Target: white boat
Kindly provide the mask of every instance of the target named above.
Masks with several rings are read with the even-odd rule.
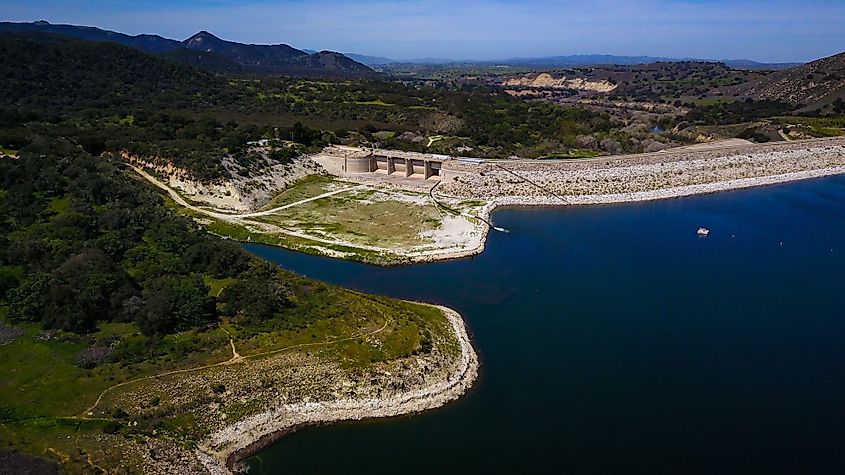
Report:
[[[702,227],[701,227],[697,230],[697,234],[700,236],[708,236],[710,232],[709,229]]]

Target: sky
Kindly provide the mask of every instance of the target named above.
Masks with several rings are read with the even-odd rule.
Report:
[[[192,1],[186,0],[0,0],[0,21],[32,21],[42,19],[53,22],[95,26],[130,34],[151,33],[182,40],[203,29],[231,41],[267,44],[286,43],[298,48],[323,49],[388,57],[396,59],[435,58],[492,60],[514,57],[535,57],[578,54],[642,55],[702,59],[749,59],[767,62],[789,62],[806,61],[845,51],[845,0],[627,0],[545,0],[527,1],[505,0],[432,0],[410,1],[369,0],[247,0],[243,1],[221,0]]]

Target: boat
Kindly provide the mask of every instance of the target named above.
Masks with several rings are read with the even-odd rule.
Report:
[[[700,236],[708,236],[710,232],[709,229],[702,227],[701,227],[697,230],[697,234]]]

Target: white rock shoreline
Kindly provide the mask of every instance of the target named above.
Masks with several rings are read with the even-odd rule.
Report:
[[[455,370],[445,379],[421,388],[381,398],[345,399],[279,405],[245,419],[216,432],[197,448],[196,455],[209,473],[225,475],[231,474],[236,463],[284,436],[303,427],[332,423],[339,421],[398,416],[437,408],[463,395],[471,386],[478,374],[478,358],[470,342],[461,316],[453,310],[437,306],[444,312],[459,342],[461,354]],[[595,205],[658,200],[714,193],[823,177],[845,173],[845,164],[828,167],[762,176],[623,193],[565,195],[561,196],[515,195],[486,198],[487,204],[481,209],[480,217],[488,221],[495,208],[502,206],[546,206],[550,207],[584,205]],[[404,256],[408,262],[426,262],[467,257],[483,253],[490,229],[485,223],[481,236],[450,250],[409,253]]]
[[[544,207],[579,206],[642,202],[709,194],[777,184],[836,175],[845,173],[845,165],[828,168],[796,172],[777,175],[739,179],[726,181],[628,193],[586,195],[542,196],[508,196],[492,198],[482,210],[481,217],[489,221],[492,213],[497,207],[519,207],[523,206]],[[459,252],[446,252],[407,256],[411,262],[430,262],[475,256],[483,252],[490,231],[489,226],[485,225],[485,232],[475,248],[463,249]]]
[[[320,402],[310,402],[280,405],[244,419],[213,434],[196,449],[196,457],[212,475],[232,475],[234,464],[280,438],[303,427],[348,420],[359,420],[371,418],[391,417],[414,413],[436,408],[458,398],[468,391],[477,377],[479,364],[477,356],[472,346],[461,315],[447,307],[435,306],[443,312],[456,336],[460,347],[460,355],[457,367],[446,379],[422,388],[383,398],[348,399]]]
[[[469,339],[462,317],[455,311],[446,307],[436,306],[444,312],[460,344],[461,355],[457,368],[447,379],[420,389],[384,398],[346,399],[324,402],[314,402],[280,405],[245,419],[215,433],[197,448],[196,455],[208,472],[214,475],[231,475],[235,464],[288,434],[305,427],[342,421],[399,416],[436,408],[458,398],[470,389],[478,374],[478,359]],[[555,197],[525,196],[510,196],[493,199],[482,209],[482,216],[487,220],[496,208],[502,206],[548,206],[593,205],[648,201],[714,193],[823,177],[845,173],[845,166],[776,175],[632,193],[577,196],[564,196],[566,203]],[[412,257],[413,261],[451,259],[480,254],[484,249],[488,230],[476,248],[458,252]]]

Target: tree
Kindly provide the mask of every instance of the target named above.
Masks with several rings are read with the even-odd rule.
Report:
[[[237,244],[227,241],[204,239],[189,246],[182,255],[183,262],[191,270],[201,273],[207,273],[219,278],[239,274],[247,269],[249,264],[249,258]]]
[[[147,281],[143,294],[145,303],[144,311],[138,319],[138,323],[143,333],[147,335],[161,335],[204,325],[215,321],[217,317],[216,307],[214,298],[209,296],[209,289],[199,276],[186,276],[166,275]]]
[[[118,268],[108,255],[97,249],[89,249],[71,257],[53,272],[50,279],[49,287],[43,295],[44,307],[42,322],[48,327],[78,332],[88,332],[94,330],[98,321],[109,321],[119,312],[121,304],[125,297],[133,293],[128,278],[123,270]]]
[[[227,315],[238,316],[258,322],[270,319],[279,313],[290,303],[288,297],[288,287],[279,274],[278,270],[267,264],[257,264],[249,271],[242,274],[238,280],[224,289],[218,298],[223,305],[221,311]]]
[[[9,310],[9,319],[14,322],[23,321],[37,322],[41,320],[43,314],[44,304],[42,297],[49,286],[50,277],[48,273],[33,273],[17,287],[8,292]]]
[[[0,266],[0,301],[6,300],[6,295],[8,291],[16,287],[19,283],[23,271],[19,267],[4,266]]]
[[[845,115],[845,100],[844,102],[842,98],[838,98],[833,102],[832,107],[835,115]]]

